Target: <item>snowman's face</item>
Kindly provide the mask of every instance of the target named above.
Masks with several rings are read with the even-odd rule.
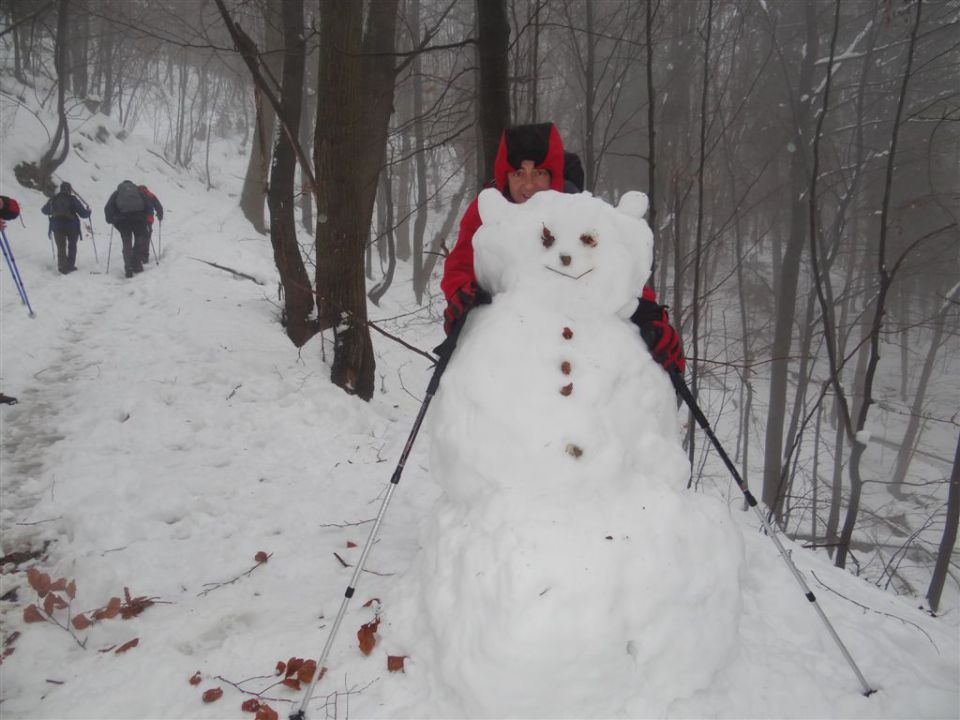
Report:
[[[483,223],[474,237],[475,268],[480,285],[494,294],[525,290],[532,291],[548,305],[560,309],[574,306],[606,312],[618,312],[626,306],[633,306],[649,273],[652,256],[652,235],[642,216],[646,209],[646,200],[642,193],[628,193],[617,208],[587,194],[573,195],[548,191],[539,193],[521,205],[510,203],[493,189],[480,195],[480,211]]]
[[[541,232],[541,241],[544,247],[548,252],[545,257],[544,268],[576,282],[595,269],[596,253],[587,252],[577,252],[582,248],[597,249],[598,242],[593,232],[584,232],[579,235],[580,247],[575,244],[567,243],[562,246],[558,245],[557,237],[545,223]]]

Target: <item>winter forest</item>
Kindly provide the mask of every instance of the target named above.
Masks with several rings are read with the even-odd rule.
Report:
[[[960,581],[956,544],[960,496],[960,4],[955,0],[77,0],[0,0],[1,193],[19,199],[35,251],[16,244],[28,234],[17,220],[6,229],[30,291],[32,261],[50,263],[38,208],[66,178],[83,194],[82,173],[105,183],[91,201],[101,264],[109,241],[100,208],[117,182],[136,172],[172,207],[158,269],[178,257],[199,269],[199,238],[220,233],[223,252],[207,254],[211,296],[247,285],[261,300],[251,315],[238,305],[210,323],[224,348],[264,321],[260,345],[287,358],[284,372],[310,374],[282,405],[296,411],[224,424],[223,439],[250,426],[251,440],[272,423],[305,463],[302,476],[380,431],[352,425],[396,423],[363,476],[371,479],[356,512],[322,514],[329,525],[372,516],[418,410],[443,326],[444,297],[438,284],[462,214],[493,175],[493,161],[505,126],[552,121],[584,167],[585,190],[613,205],[632,189],[646,193],[653,248],[652,285],[683,339],[690,394],[794,558],[813,557],[946,625],[955,637]],[[20,626],[30,567],[66,578],[81,566],[67,563],[57,533],[20,518],[28,481],[43,485],[24,459],[27,384],[43,366],[29,364],[44,335],[27,319],[4,268],[1,389],[21,402],[3,410],[3,643],[25,643],[34,629]],[[745,508],[740,492],[689,408],[678,400],[686,472],[683,493],[722,497],[738,517]],[[363,705],[364,691],[340,680],[339,694],[322,709],[328,717],[457,714],[456,704],[438,709],[412,691],[399,706]],[[25,652],[9,652],[1,665],[10,717],[58,717],[74,706],[30,704],[44,693],[11,670]],[[767,707],[725,707],[713,696],[714,705],[597,707],[596,716],[775,716]],[[277,657],[314,654],[336,610],[331,599],[303,648],[277,647]],[[222,717],[205,706],[143,706],[141,717]],[[911,716],[896,703],[879,712],[834,708],[837,716]],[[802,705],[781,716],[828,716],[825,707]],[[940,717],[949,704],[916,709],[918,717]],[[119,700],[102,717],[134,717]],[[172,599],[160,589],[125,605]],[[339,502],[333,485],[316,502],[325,508]],[[347,579],[338,576],[323,587],[335,599]],[[94,297],[57,290],[64,305]],[[477,706],[465,716],[498,716],[491,706]],[[222,380],[247,392],[260,381]],[[40,618],[56,632],[57,606]],[[505,365],[523,357],[504,342]],[[82,701],[71,716],[97,716]],[[235,679],[258,673],[230,666]],[[120,150],[135,137],[143,151]],[[401,499],[400,517],[416,515]]]

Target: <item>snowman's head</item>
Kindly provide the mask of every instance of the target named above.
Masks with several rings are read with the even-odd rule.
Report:
[[[480,285],[494,294],[530,289],[555,308],[575,307],[613,313],[633,307],[649,274],[652,258],[652,233],[643,218],[648,204],[646,196],[639,192],[627,192],[616,208],[588,194],[565,194],[552,191],[539,192],[523,204],[512,204],[494,189],[482,191],[478,201],[482,224],[474,236],[475,268]]]

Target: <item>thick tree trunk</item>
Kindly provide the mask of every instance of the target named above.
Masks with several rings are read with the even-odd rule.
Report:
[[[476,8],[478,31],[477,49],[479,74],[477,106],[480,135],[480,152],[478,188],[493,177],[493,164],[503,129],[510,124],[510,114],[508,68],[508,51],[510,30],[505,0],[476,0]]]
[[[301,257],[297,235],[295,196],[294,192],[297,161],[292,141],[286,132],[279,132],[276,136],[267,202],[270,210],[270,234],[274,257],[283,288],[284,302],[284,318],[288,336],[297,347],[303,346],[318,330],[317,324],[311,317],[314,307],[312,287]],[[271,0],[282,19],[284,51],[282,65],[281,112],[289,132],[295,139],[298,135],[301,115],[305,54],[303,31],[303,0]]]
[[[348,392],[369,400],[373,396],[375,363],[367,324],[364,259],[393,99],[394,77],[393,49],[398,0],[382,0],[371,5],[365,31],[363,4],[323,0],[320,5],[321,33],[315,153],[318,185],[317,262],[316,286],[320,325],[334,329],[334,356],[331,380]]]

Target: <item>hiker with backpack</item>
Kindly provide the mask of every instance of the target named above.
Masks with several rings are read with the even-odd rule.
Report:
[[[495,160],[493,185],[511,202],[521,204],[537,193],[546,190],[571,193],[583,192],[583,171],[578,156],[565,152],[559,132],[553,122],[508,127],[503,132]],[[477,200],[475,198],[462,217],[457,243],[446,258],[441,285],[447,304],[444,314],[444,328],[449,338],[434,351],[442,357],[452,353],[455,343],[453,329],[473,306],[491,302],[490,294],[477,284],[473,261],[472,238],[482,223]],[[638,327],[655,360],[669,372],[684,373],[685,361],[679,334],[670,324],[666,306],[658,304],[654,290],[648,285],[642,288],[637,308],[631,319]]]
[[[61,274],[68,274],[76,270],[77,243],[81,235],[80,218],[90,218],[91,210],[73,192],[70,182],[62,182],[58,193],[52,196],[41,209],[41,212],[49,217],[50,230],[53,234],[57,249],[57,259],[58,269]]]
[[[129,180],[124,180],[110,197],[104,208],[106,222],[116,228],[121,238],[125,272],[126,278],[132,278],[135,273],[143,272],[144,247],[149,249],[150,236],[149,231],[148,216],[155,212],[162,222],[163,210],[156,198],[143,192],[136,184]]]
[[[156,195],[145,185],[139,185],[139,189],[151,199],[152,205],[148,208],[147,221],[148,232],[147,235],[147,241],[139,251],[139,255],[144,266],[149,263],[150,255],[150,249],[152,242],[152,233],[155,214],[161,224],[163,221],[163,207]]]

